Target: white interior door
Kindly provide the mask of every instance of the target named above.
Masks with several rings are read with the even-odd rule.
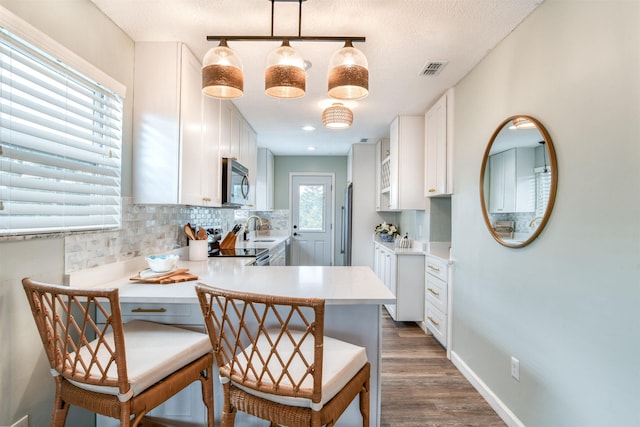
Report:
[[[333,182],[334,178],[332,174],[299,174],[291,173],[290,178],[291,231],[292,238],[291,257],[291,266],[306,265],[328,266],[333,265]]]

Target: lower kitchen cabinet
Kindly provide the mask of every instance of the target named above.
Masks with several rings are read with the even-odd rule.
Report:
[[[429,330],[438,341],[446,348],[448,347],[449,327],[448,323],[449,303],[449,266],[447,261],[437,257],[427,255],[425,267],[424,320],[424,327]]]
[[[177,426],[205,426],[207,421],[206,409],[202,400],[201,384],[198,380],[187,387],[167,401],[150,411],[147,416],[162,424]],[[201,310],[198,304],[161,304],[145,303],[141,304],[121,303],[122,318],[125,323],[134,319],[138,319],[179,326],[198,331],[205,332]],[[96,414],[96,427],[116,427],[120,426],[119,420]]]
[[[385,285],[396,297],[396,304],[385,304],[386,309],[395,321],[412,321],[419,322],[423,320],[424,310],[424,272],[425,260],[424,255],[418,252],[414,253],[407,252],[398,253],[391,247],[379,242],[374,242],[374,270],[376,274]]]
[[[269,262],[269,266],[287,266],[286,253],[286,248],[287,242],[283,241],[274,247],[270,249]]]

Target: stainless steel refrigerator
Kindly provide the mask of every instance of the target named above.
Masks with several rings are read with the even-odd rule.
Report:
[[[342,208],[342,234],[341,251],[344,255],[344,265],[348,266],[352,266],[352,221],[353,199],[353,184],[349,182],[345,190],[344,199],[344,204]]]

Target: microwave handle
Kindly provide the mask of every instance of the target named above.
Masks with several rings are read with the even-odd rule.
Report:
[[[247,199],[249,192],[249,183],[248,176],[246,175],[244,175],[242,179],[241,188],[243,198]]]

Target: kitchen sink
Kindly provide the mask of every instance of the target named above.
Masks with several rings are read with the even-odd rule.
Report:
[[[276,240],[274,239],[257,239],[253,240],[253,242],[273,242]]]

